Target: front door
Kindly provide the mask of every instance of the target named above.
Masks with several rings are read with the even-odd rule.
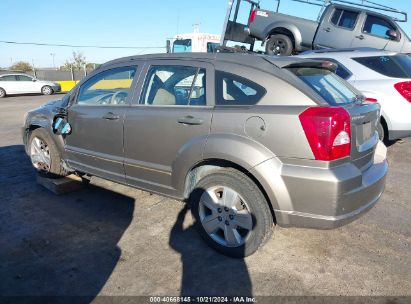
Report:
[[[25,75],[17,75],[18,85],[22,93],[40,93],[41,88],[39,86],[33,78]]]
[[[392,51],[401,51],[402,45],[401,39],[400,32],[394,24],[383,18],[375,15],[365,14],[365,20],[364,25],[361,31],[362,31],[360,35],[356,35],[352,43],[352,47],[370,47],[380,49],[386,49]],[[398,37],[397,39],[393,39],[389,37],[388,32],[391,30],[396,32]]]
[[[72,133],[66,137],[66,159],[69,165],[77,170],[117,181],[124,182],[123,152],[123,126],[126,110],[130,104],[130,90],[136,72],[137,66],[120,66],[100,72],[89,79],[80,86],[74,104],[69,107],[68,114],[68,120],[72,128]]]
[[[340,8],[333,8],[333,11],[331,11],[331,15],[325,15],[319,26],[314,42],[314,48],[350,48],[353,39],[360,27],[358,20],[360,15],[358,11],[344,9]]]
[[[139,98],[127,111],[124,129],[125,134],[124,143],[126,182],[147,190],[158,191],[172,195],[174,191],[172,180],[173,168],[177,161],[181,161],[185,150],[190,149],[190,157],[200,159],[204,145],[210,129],[212,110],[210,102],[215,93],[211,91],[212,75],[211,65],[167,60],[157,60],[147,66],[146,78]],[[190,158],[182,160],[189,162]]]

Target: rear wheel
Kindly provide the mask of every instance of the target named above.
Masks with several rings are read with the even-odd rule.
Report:
[[[283,56],[288,56],[292,54],[293,48],[293,44],[291,40],[288,36],[281,34],[274,34],[276,35],[271,35],[266,44],[266,54],[270,55]]]
[[[273,220],[267,201],[256,184],[246,175],[234,169],[222,169],[201,179],[190,196],[189,202],[191,206],[192,213],[196,220],[196,227],[203,238],[209,245],[221,253],[233,257],[240,258],[250,255],[259,249],[268,239],[272,232]]]
[[[44,95],[49,95],[53,94],[53,91],[51,87],[49,86],[43,86],[41,90],[41,93]]]
[[[386,139],[385,129],[381,121],[381,119],[378,123],[377,128],[378,135],[380,140],[383,141]]]
[[[0,88],[0,98],[4,98],[6,95],[6,91],[2,88]]]
[[[39,128],[32,131],[29,138],[29,153],[32,164],[40,173],[51,175],[66,176],[68,173],[62,165],[61,158],[57,149],[51,137],[45,129]]]

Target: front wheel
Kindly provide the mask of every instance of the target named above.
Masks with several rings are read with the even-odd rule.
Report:
[[[273,219],[267,201],[256,184],[246,175],[234,169],[222,169],[208,175],[199,181],[195,189],[190,195],[189,202],[193,215],[196,220],[195,225],[203,239],[212,247],[221,253],[231,257],[241,258],[252,254],[262,246],[272,233]]]
[[[48,175],[53,175],[64,176],[69,175],[67,171],[62,165],[61,157],[51,137],[46,130],[39,128],[32,131],[29,138],[28,145],[28,150],[32,164],[35,169],[41,173]]]
[[[292,54],[293,48],[293,44],[291,40],[288,36],[281,34],[274,34],[276,35],[271,35],[267,42],[266,43],[266,54],[270,55],[281,56],[288,56]]]
[[[41,90],[41,93],[44,95],[49,95],[53,94],[53,89],[49,86],[43,86]]]

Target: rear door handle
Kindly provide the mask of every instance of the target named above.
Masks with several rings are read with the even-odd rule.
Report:
[[[108,120],[117,120],[121,117],[117,115],[112,112],[109,112],[105,114],[102,118]]]
[[[360,36],[354,36],[357,38],[361,40],[364,40],[366,38],[362,35],[358,35]]]
[[[324,28],[324,31],[327,32],[331,32],[331,28],[329,26],[328,28]]]
[[[186,116],[178,119],[178,121],[176,121],[180,124],[187,125],[201,125],[203,122],[203,120],[199,118],[194,117],[190,115]]]

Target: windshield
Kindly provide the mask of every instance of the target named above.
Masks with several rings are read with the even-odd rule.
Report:
[[[356,101],[358,97],[357,95],[343,79],[328,70],[315,68],[299,67],[301,68],[289,68],[288,70],[290,71],[311,88],[327,101],[328,104],[333,105],[347,104]]]
[[[372,70],[383,75],[388,77],[401,78],[411,78],[411,58],[407,55],[401,54],[391,56],[381,56],[363,57],[351,58],[354,60]]]
[[[173,53],[178,53],[191,52],[192,50],[192,40],[190,39],[177,39],[179,40],[175,40],[173,44]]]

